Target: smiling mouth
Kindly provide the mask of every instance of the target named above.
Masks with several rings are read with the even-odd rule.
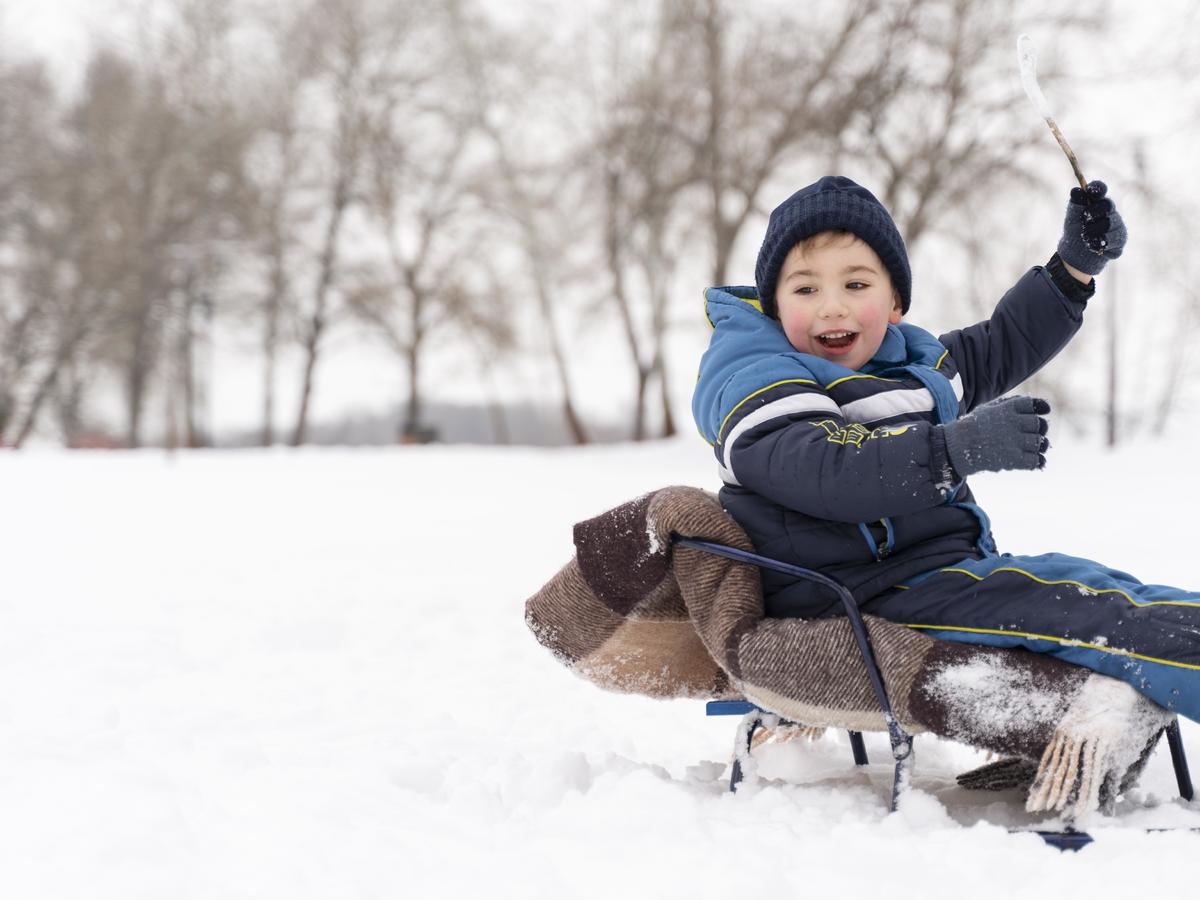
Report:
[[[858,335],[856,332],[846,331],[840,331],[825,333],[817,336],[817,340],[824,348],[837,351],[849,349],[854,343]]]

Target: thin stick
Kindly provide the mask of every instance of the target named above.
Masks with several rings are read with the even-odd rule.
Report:
[[[1087,184],[1074,153],[1054,120],[1052,113],[1038,82],[1036,73],[1037,61],[1036,48],[1028,35],[1022,34],[1017,39],[1017,58],[1022,86],[1027,96],[1051,130],[1058,143],[1070,162],[1081,188],[1086,192]]]
[[[1045,119],[1058,143],[1068,158],[1081,188],[1086,192],[1087,188],[1087,182],[1081,170],[1075,155],[1073,151],[1067,142],[1053,118],[1047,116]]]

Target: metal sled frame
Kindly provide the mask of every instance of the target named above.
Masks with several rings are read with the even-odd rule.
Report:
[[[674,544],[780,572],[824,585],[837,595],[844,608],[886,724],[894,763],[894,773],[890,805],[892,811],[896,810],[901,791],[908,785],[913,763],[913,739],[896,720],[862,615],[848,588],[837,580],[822,573],[714,542],[672,535]],[[747,701],[708,701],[706,715],[742,715],[742,720],[738,728],[729,790],[734,791],[743,776],[740,759],[743,752],[749,753],[753,736],[769,713]],[[1180,796],[1187,801],[1192,801],[1194,793],[1177,718],[1165,730]],[[1062,850],[1078,850],[1093,840],[1086,832],[1068,830],[1061,832],[1036,832],[1048,844]],[[849,731],[849,737],[855,765],[865,765],[869,762],[860,732]]]

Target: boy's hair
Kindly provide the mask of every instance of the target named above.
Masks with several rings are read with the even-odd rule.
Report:
[[[807,253],[811,250],[821,249],[849,238],[858,238],[853,233],[845,229],[828,229],[809,236],[799,241],[789,249],[789,253],[799,248],[802,255]]]
[[[858,237],[874,250],[888,271],[901,305],[902,312],[907,314],[911,300],[911,272],[904,243],[889,213],[869,191],[847,178],[840,176],[826,176],[792,195],[772,212],[758,257],[755,274],[759,300],[766,315],[777,319],[775,292],[783,262],[793,247],[822,232],[843,231]]]

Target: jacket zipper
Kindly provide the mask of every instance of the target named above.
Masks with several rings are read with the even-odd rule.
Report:
[[[886,541],[877,547],[876,554],[877,561],[882,561],[891,553],[894,548],[894,540],[895,538],[893,526],[889,518],[885,517],[879,520],[884,527],[886,534]]]
[[[877,542],[867,523],[859,523],[860,530],[868,546],[869,550],[877,561],[883,561],[894,550],[894,531],[890,519],[885,517],[877,521],[884,527],[885,537],[883,542]]]

